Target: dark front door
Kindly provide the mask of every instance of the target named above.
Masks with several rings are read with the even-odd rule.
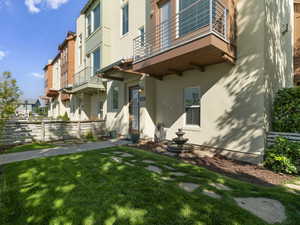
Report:
[[[140,107],[139,100],[139,88],[136,86],[134,87],[129,88],[129,133],[132,134],[138,134],[139,132]]]

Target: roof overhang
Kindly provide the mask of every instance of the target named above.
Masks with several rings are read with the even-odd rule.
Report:
[[[53,90],[49,89],[46,94],[47,97],[56,97],[60,94],[59,93],[57,90]]]
[[[111,80],[124,81],[134,79],[139,79],[145,74],[138,72],[134,71],[132,66],[133,60],[131,59],[122,59],[100,70],[96,73],[99,77]]]

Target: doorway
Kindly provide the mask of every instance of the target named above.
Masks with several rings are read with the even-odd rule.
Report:
[[[140,97],[139,88],[138,86],[134,86],[129,88],[129,134],[139,134],[140,122],[140,103],[139,101]]]

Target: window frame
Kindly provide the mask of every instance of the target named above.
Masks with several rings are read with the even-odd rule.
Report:
[[[129,33],[129,2],[127,2],[123,4],[121,8],[121,36],[124,36]],[[124,31],[124,9],[127,8],[127,29],[125,33]]]
[[[120,102],[119,103],[120,93],[120,87],[117,85],[112,85],[111,100],[111,108],[113,112],[114,110],[114,112],[119,110]],[[117,100],[117,107],[115,107],[114,102],[115,98],[114,100],[114,93],[116,87],[118,91],[117,93],[118,93],[116,100]]]
[[[86,38],[88,38],[96,31],[100,28],[102,27],[102,11],[101,2],[99,3],[94,5],[91,9],[87,15],[86,13],[86,34],[87,34]],[[99,8],[99,26],[95,27],[95,10],[98,6]],[[90,20],[90,24],[89,22]]]
[[[92,77],[95,76],[96,72],[101,69],[102,60],[101,53],[101,47],[98,47],[92,51],[92,73],[91,75]],[[94,56],[95,58],[95,52],[98,51],[99,53],[99,67],[96,71],[95,68],[95,60]]]
[[[192,128],[197,129],[201,128],[202,124],[202,119],[201,121],[202,115],[201,111],[202,109],[201,105],[202,99],[201,89],[200,86],[189,86],[191,87],[187,87],[183,88],[183,102],[184,120],[184,128]],[[185,95],[186,89],[190,89],[188,88],[198,89],[199,95],[199,105],[195,105],[187,106],[186,104],[186,100]],[[187,121],[187,108],[199,108],[199,124],[188,124]]]

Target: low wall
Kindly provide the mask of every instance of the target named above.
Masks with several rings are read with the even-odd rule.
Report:
[[[105,130],[105,121],[78,121],[74,122],[56,121],[29,122],[25,121],[26,122],[14,122],[10,121],[6,123],[6,124],[0,137],[0,143],[3,145],[11,145],[16,144],[27,143],[35,141],[41,141],[45,142],[50,141],[70,139],[75,138],[79,138],[91,132],[96,136],[100,136],[104,134]]]
[[[298,133],[291,133],[275,132],[269,132],[267,135],[267,146],[269,146],[275,143],[276,138],[279,137],[283,137],[291,141],[298,142],[300,142],[300,134]]]

